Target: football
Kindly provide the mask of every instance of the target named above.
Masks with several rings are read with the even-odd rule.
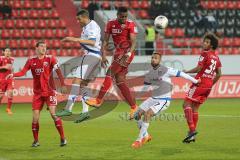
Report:
[[[160,15],[156,17],[154,21],[154,25],[156,30],[158,31],[167,27],[168,23],[168,18],[166,16]]]

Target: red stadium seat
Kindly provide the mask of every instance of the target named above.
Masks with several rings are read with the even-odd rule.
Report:
[[[239,9],[240,9],[240,1],[237,1],[236,4],[236,8]]]
[[[57,21],[54,19],[50,19],[48,22],[48,28],[57,28],[58,26],[57,25]]]
[[[40,0],[37,0],[33,1],[33,7],[36,9],[41,9],[42,7],[42,2]]]
[[[73,47],[72,43],[66,42],[65,41],[62,45],[64,49],[69,49]]]
[[[143,0],[141,3],[140,7],[143,9],[148,9],[150,6],[149,1],[145,0]]]
[[[47,28],[46,21],[42,19],[41,19],[39,20],[38,20],[36,24],[37,24],[37,27],[38,29]]]
[[[103,9],[110,9],[110,2],[108,1],[104,1],[101,6]]]
[[[145,19],[149,18],[148,12],[145,10],[140,10],[138,13],[139,17]]]
[[[31,10],[29,16],[30,14],[29,18],[31,18],[35,19],[39,18],[38,15],[38,11],[36,10]]]
[[[60,52],[60,54],[58,55],[63,56],[69,56],[71,54],[70,51],[71,50],[65,49],[61,49]]]
[[[14,28],[15,24],[14,26],[14,21],[9,19],[7,21],[6,19],[5,26],[7,28]]]
[[[225,1],[218,1],[217,4],[217,8],[220,9],[225,9],[226,7],[225,3],[226,5]]]
[[[209,1],[208,4],[207,8],[210,9],[215,9],[217,6],[217,1]]]
[[[11,5],[13,9],[20,9],[22,6],[21,2],[23,1],[13,1],[13,3]]]
[[[223,46],[228,47],[226,46],[231,46],[232,44],[232,39],[228,38],[223,38],[222,45]]]
[[[9,44],[7,44],[11,47],[9,48],[15,48],[13,49],[18,48],[18,45],[17,40],[13,39],[11,39],[10,41],[9,39]]]
[[[189,55],[190,54],[190,50],[189,49],[185,50],[187,49],[183,49],[182,51],[181,49],[181,55]]]
[[[38,39],[43,38],[43,31],[41,30],[35,29],[33,32],[33,34],[34,38]]]
[[[74,34],[73,30],[69,29],[68,28],[66,35],[67,36],[74,36]]]
[[[25,26],[28,28],[35,28],[36,27],[35,22],[35,20],[29,19],[25,21]]]
[[[181,40],[178,38],[174,38],[173,40],[173,44],[174,46],[179,48],[182,47],[182,38]]]
[[[194,55],[200,55],[201,53],[201,49],[199,48],[192,48],[191,54],[192,53]]]
[[[25,39],[28,39],[33,37],[33,34],[31,29],[24,29],[22,34]]]
[[[51,18],[59,18],[59,12],[58,14],[57,10],[53,9],[51,14]]]
[[[62,19],[61,18],[58,22],[58,27],[61,28],[66,28],[66,22]]]
[[[65,35],[64,30],[60,29],[57,29],[55,35],[57,38],[61,38],[65,37]]]
[[[12,31],[12,38],[13,38],[17,39],[22,37],[22,31],[18,29],[16,29]]]
[[[24,49],[29,48],[29,45],[28,40],[22,39],[18,41],[19,48]]]
[[[74,57],[79,56],[83,54],[79,51],[81,50],[76,49],[73,49],[70,51],[71,55],[69,56],[76,56]]]
[[[16,26],[15,24],[16,28],[24,28],[25,26],[24,20],[19,19],[15,21],[16,23],[15,22]]]
[[[240,54],[240,49],[238,48],[232,48],[232,53],[230,54],[237,55],[235,54]]]
[[[240,47],[240,38],[233,38],[232,42],[232,46],[236,47]]]
[[[10,38],[11,34],[10,30],[3,29],[5,30],[2,30],[1,36],[3,39],[7,39],[11,38],[11,36]]]
[[[19,18],[19,11],[17,10],[12,10],[12,18]]]
[[[166,28],[165,31],[165,36],[168,37],[173,37],[173,33],[174,29],[170,28]]]
[[[54,38],[53,30],[49,29],[48,29],[46,30],[45,31],[45,37],[48,38]]]
[[[52,1],[48,0],[45,0],[44,3],[44,8],[49,9],[51,9],[53,6]]]
[[[136,9],[140,8],[139,7],[139,1],[135,0],[133,0],[129,3],[131,3],[131,8]]]
[[[47,54],[49,55],[58,56],[57,50],[55,49],[50,49],[52,50],[48,50]]]
[[[42,14],[41,12],[42,16],[41,17],[46,19],[50,18],[50,15],[48,10],[42,10]]]
[[[7,41],[5,40],[0,40],[0,48],[2,49],[6,47],[7,45]]]
[[[2,19],[0,19],[0,26],[3,27],[4,27],[4,24]]]
[[[52,40],[52,48],[60,48],[61,47],[61,43],[60,40]]]
[[[19,57],[24,57],[25,54],[24,51],[25,50],[19,49],[17,50],[16,51],[16,56]]]
[[[89,4],[89,1],[87,0],[82,0],[81,4],[81,8],[85,9],[88,8]]]
[[[189,47],[191,42],[190,43],[190,38],[185,38],[183,39],[182,40],[182,47]]]
[[[19,13],[19,18],[24,19],[24,18],[28,18],[29,15],[28,10],[20,10]]]
[[[237,8],[236,3],[235,1],[227,1],[226,4],[227,2],[226,7],[228,9],[233,9]]]
[[[178,37],[184,37],[184,29],[180,28],[176,28],[175,31],[175,36]]]
[[[29,56],[34,56],[35,54],[35,50],[33,49],[29,49],[28,51],[27,49],[27,53],[26,56],[31,57]]]
[[[202,43],[201,39],[199,38],[195,38],[191,39],[190,43],[190,47],[201,47]]]
[[[27,9],[31,9],[32,6],[31,1],[27,0],[25,0],[23,4],[23,8]]]

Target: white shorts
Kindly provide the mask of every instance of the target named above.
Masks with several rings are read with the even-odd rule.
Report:
[[[85,80],[93,80],[97,75],[100,71],[101,60],[101,56],[100,55],[86,54],[82,56],[80,60],[80,63],[76,70],[75,69],[74,77],[79,78]]]
[[[139,107],[139,109],[140,109],[146,112],[147,111],[150,109],[154,112],[155,116],[158,112],[160,112],[167,109],[169,107],[170,103],[170,101],[168,100],[158,99],[154,99],[151,97],[149,98],[142,103]]]

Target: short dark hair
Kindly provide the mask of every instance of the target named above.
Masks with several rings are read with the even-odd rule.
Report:
[[[155,55],[155,54],[160,56],[161,58],[162,54],[159,52],[153,52],[152,56],[153,55]]]
[[[45,44],[45,42],[43,41],[39,41],[36,43],[36,47],[39,47],[40,44]]]
[[[1,50],[5,51],[7,49],[11,49],[9,48],[11,47],[7,46]]]
[[[76,16],[84,15],[85,16],[89,17],[89,12],[87,10],[83,9],[80,9],[82,10],[78,11]]]
[[[128,9],[125,7],[119,7],[117,13],[117,14],[124,13],[128,12]]]
[[[215,34],[211,33],[207,33],[204,37],[204,40],[207,39],[211,40],[210,41],[211,47],[212,45],[213,50],[216,50],[218,46],[218,38]]]

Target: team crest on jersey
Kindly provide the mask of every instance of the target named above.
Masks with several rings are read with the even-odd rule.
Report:
[[[43,64],[45,67],[49,65],[49,63],[48,62],[44,62]]]

